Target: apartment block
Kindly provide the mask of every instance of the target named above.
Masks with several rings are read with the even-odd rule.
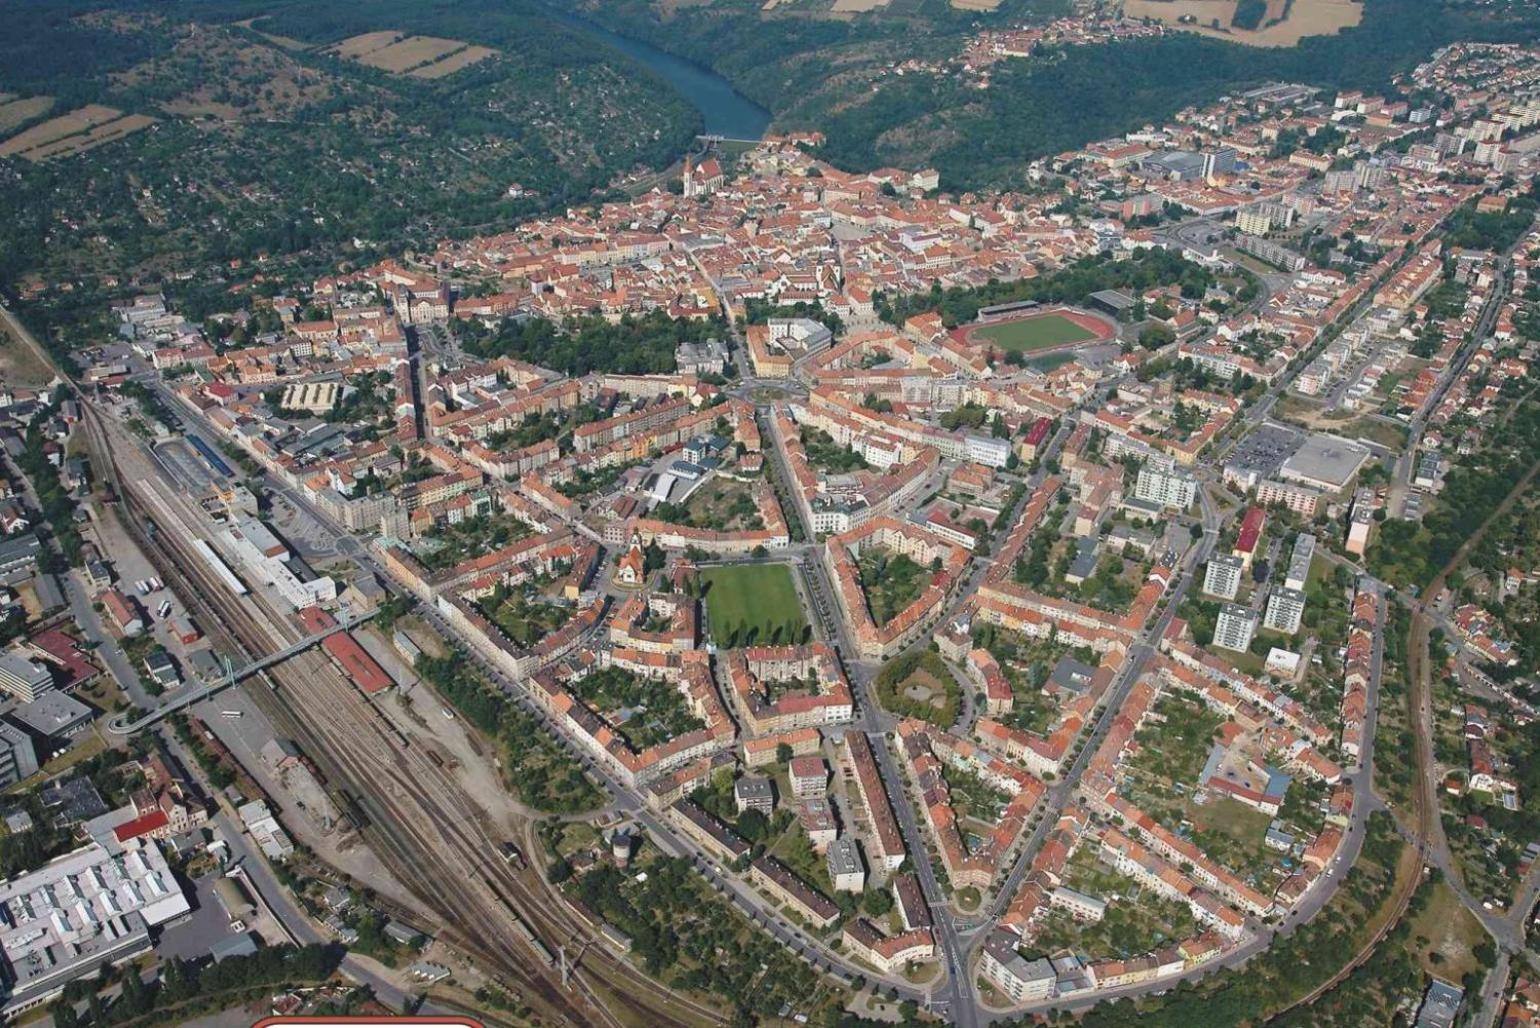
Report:
[[[1244,571],[1244,563],[1240,558],[1228,555],[1216,555],[1210,559],[1206,567],[1203,591],[1208,594],[1226,600],[1234,600],[1239,591]]]
[[[1268,598],[1263,623],[1269,629],[1292,635],[1299,630],[1307,599],[1302,591],[1286,587],[1274,588]]]
[[[1136,479],[1135,490],[1136,498],[1168,508],[1185,511],[1195,502],[1197,493],[1197,478],[1191,471],[1183,467],[1151,461],[1141,466]]]
[[[1246,607],[1231,603],[1225,605],[1221,610],[1217,620],[1213,641],[1215,645],[1237,652],[1247,652],[1255,633],[1258,620],[1256,614]]]

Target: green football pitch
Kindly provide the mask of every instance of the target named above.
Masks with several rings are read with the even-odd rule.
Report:
[[[974,330],[973,336],[988,342],[1006,351],[1028,352],[1098,339],[1096,334],[1067,317],[1056,313],[1033,318],[984,326]]]

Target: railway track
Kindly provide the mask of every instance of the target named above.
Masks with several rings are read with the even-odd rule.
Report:
[[[620,998],[649,1025],[720,1023],[720,1012],[673,993],[610,955],[574,911],[505,865],[497,854],[497,842],[481,827],[486,818],[448,773],[411,742],[318,652],[302,653],[259,677],[269,688],[248,690],[267,716],[315,759],[330,783],[365,815],[360,833],[396,877],[440,918],[442,937],[561,1019],[577,1024],[623,1026],[598,993],[599,987]],[[185,516],[172,508],[177,499],[158,494],[147,476],[126,486],[114,465],[118,493],[128,514],[125,526],[157,563],[211,627],[248,657],[296,640],[300,629],[281,614],[266,613],[228,593],[196,556],[179,524],[148,534],[139,519],[148,517],[158,524]],[[575,991],[562,991],[548,962],[550,949],[563,946],[585,949],[585,960],[569,977]],[[101,454],[114,452],[99,412],[87,406],[88,433]],[[550,940],[532,945],[519,928],[520,917],[534,940]]]
[[[1412,608],[1408,635],[1406,661],[1408,715],[1414,741],[1416,785],[1412,792],[1412,820],[1418,843],[1416,851],[1419,863],[1426,863],[1426,853],[1434,847],[1444,845],[1432,772],[1434,761],[1430,727],[1425,720],[1430,707],[1432,668],[1428,665],[1432,624],[1427,605],[1442,592],[1450,574],[1460,567],[1491,524],[1506,513],[1540,474],[1540,461],[1535,464],[1517,481],[1504,498],[1421,592]],[[1367,944],[1333,978],[1293,1006],[1308,1005],[1345,980],[1350,973],[1367,960],[1404,913],[1421,880],[1421,873],[1413,873],[1398,891],[1394,913]]]

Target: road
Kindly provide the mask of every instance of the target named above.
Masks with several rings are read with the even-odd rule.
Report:
[[[1416,457],[1428,418],[1436,411],[1451,387],[1460,377],[1471,358],[1491,334],[1507,295],[1506,255],[1498,268],[1492,291],[1473,330],[1457,350],[1454,357],[1442,373],[1432,393],[1410,420],[1406,447],[1395,465],[1387,508],[1388,516],[1401,518],[1415,469]]]

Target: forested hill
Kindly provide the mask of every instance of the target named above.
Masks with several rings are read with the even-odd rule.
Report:
[[[1540,12],[1529,8],[1503,11],[1423,0],[1366,0],[1363,23],[1337,36],[1311,37],[1294,48],[1257,48],[1176,32],[1157,39],[1067,49],[1052,60],[1003,60],[992,67],[990,89],[981,90],[955,71],[891,73],[892,64],[909,57],[933,59],[956,54],[967,35],[984,25],[1004,26],[1023,16],[1021,6],[965,23],[927,3],[923,17],[897,16],[887,8],[843,23],[772,13],[729,0],[665,20],[648,0],[589,0],[626,31],[715,67],[754,100],[769,108],[782,129],[817,129],[829,137],[823,156],[844,169],[935,166],[948,190],[1018,184],[1027,161],[1165,119],[1185,106],[1209,102],[1227,91],[1271,80],[1301,81],[1328,87],[1379,89],[1443,45],[1459,39],[1529,40],[1538,35]],[[1027,13],[1058,13],[1057,5],[1035,5]],[[735,38],[753,39],[746,49],[728,45]]]

